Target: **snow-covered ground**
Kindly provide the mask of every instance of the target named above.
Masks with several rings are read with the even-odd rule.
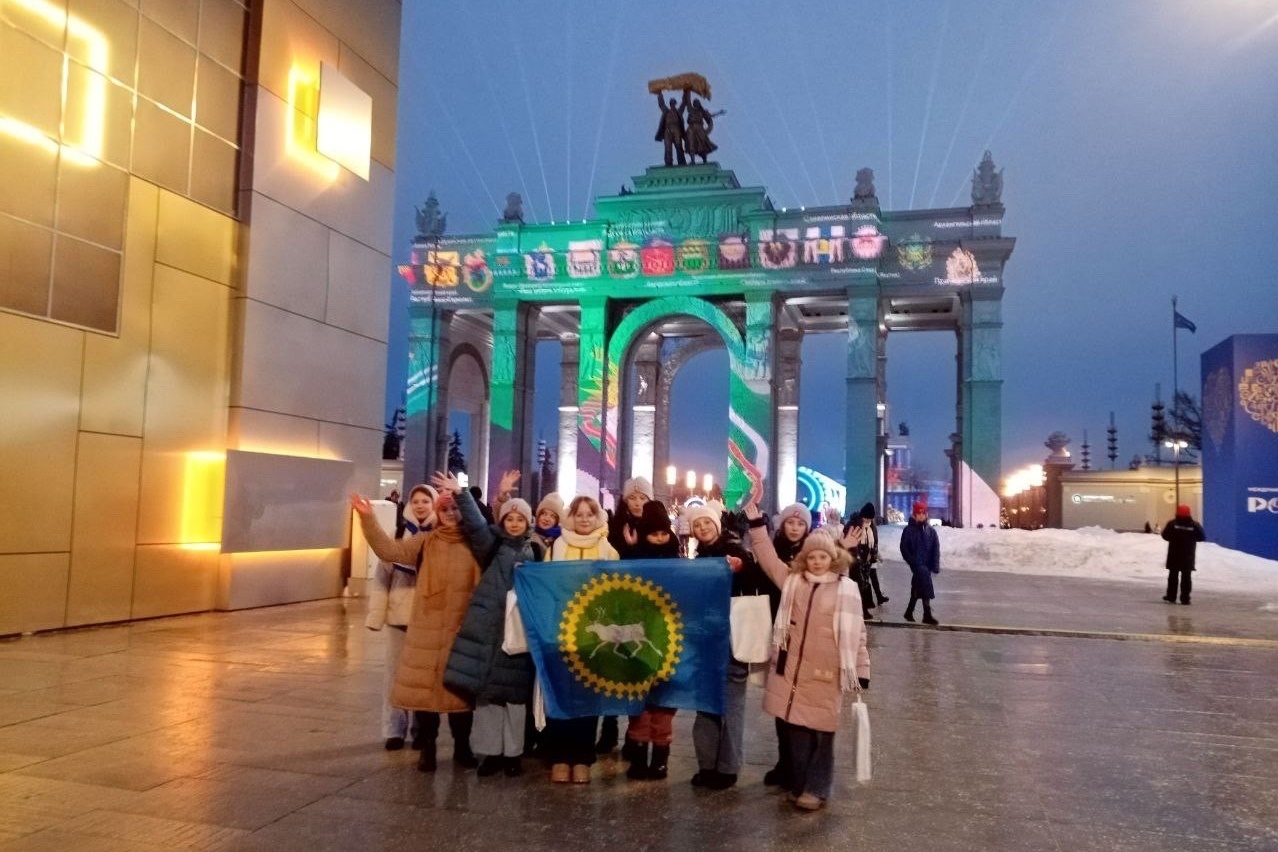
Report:
[[[1166,543],[1156,534],[1124,533],[1093,527],[1076,530],[1041,529],[1036,531],[937,527],[942,549],[942,570],[974,570],[1077,577],[1130,582],[1166,584]],[[1278,561],[1265,559],[1208,542],[1198,545],[1195,583],[1224,591],[1249,592],[1273,600],[1278,598]],[[884,559],[900,559],[899,542],[903,526],[887,525],[881,527],[881,552]]]

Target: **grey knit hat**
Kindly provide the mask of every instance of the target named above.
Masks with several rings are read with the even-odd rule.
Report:
[[[521,498],[513,498],[508,500],[501,505],[497,519],[498,523],[503,522],[506,516],[513,512],[518,514],[524,517],[530,527],[533,525],[533,516],[531,508],[527,501]]]

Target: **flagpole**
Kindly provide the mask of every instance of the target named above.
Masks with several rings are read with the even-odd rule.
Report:
[[[1178,378],[1178,339],[1176,318],[1177,314],[1177,298],[1174,294],[1172,298],[1173,316],[1173,396],[1172,413],[1178,435],[1180,428],[1179,409],[1177,400],[1179,391]]]

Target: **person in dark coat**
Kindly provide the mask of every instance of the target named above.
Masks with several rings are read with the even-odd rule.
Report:
[[[902,534],[900,542],[901,555],[911,569],[911,593],[904,619],[913,622],[916,602],[921,601],[923,608],[923,624],[939,625],[931,610],[931,601],[935,596],[931,574],[940,574],[940,547],[938,533],[929,525],[927,505],[920,500],[913,505],[911,518]]]
[[[472,750],[481,758],[478,774],[486,777],[503,770],[507,776],[521,775],[526,707],[532,697],[535,669],[530,653],[508,654],[502,650],[507,592],[513,588],[516,565],[541,561],[540,546],[531,540],[532,510],[524,499],[509,499],[500,507],[498,524],[488,525],[470,492],[458,489],[456,499],[461,512],[461,528],[482,572],[463,618],[445,668],[444,682],[450,687],[473,697],[476,705],[474,726],[471,735]],[[458,488],[454,478],[436,475],[436,487],[441,490]]]
[[[719,716],[698,711],[693,727],[693,738],[699,769],[691,780],[692,785],[714,789],[727,789],[736,783],[743,757],[746,683],[749,672],[749,665],[730,657],[728,665],[724,715]],[[734,532],[723,529],[723,506],[717,502],[694,507],[686,511],[692,537],[696,540],[696,559],[719,557],[726,559],[732,571],[731,596],[768,594],[775,586]]]
[[[648,704],[641,713],[630,717],[621,756],[630,763],[626,776],[633,780],[665,780],[668,776],[668,760],[673,739],[673,720],[676,714],[676,708]],[[680,557],[678,540],[674,535],[666,505],[652,499],[642,507],[637,528],[639,538],[633,549],[633,559],[676,559]]]
[[[1186,505],[1178,505],[1174,519],[1165,525],[1162,532],[1162,538],[1169,543],[1165,564],[1168,571],[1167,592],[1163,599],[1169,603],[1175,603],[1179,585],[1179,600],[1182,605],[1189,605],[1192,588],[1191,574],[1195,570],[1196,544],[1206,540],[1204,528],[1192,518],[1190,507]]]
[[[850,550],[866,581],[866,588],[861,591],[867,603],[874,599],[879,607],[890,599],[883,594],[876,565],[882,560],[879,551],[879,533],[875,522],[876,512],[873,503],[867,502],[861,509],[858,516],[849,520],[843,531],[844,539],[842,544]],[[866,589],[872,590],[872,597],[866,596]]]

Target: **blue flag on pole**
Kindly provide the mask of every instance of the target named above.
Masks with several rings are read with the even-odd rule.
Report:
[[[561,719],[597,715],[638,715],[646,703],[723,715],[727,664],[730,656],[729,611],[732,575],[725,559],[655,559],[647,560],[528,563],[515,570],[515,586],[519,607],[544,695],[547,716]]]
[[[1177,310],[1174,309],[1174,328],[1184,328],[1192,333],[1196,333],[1196,325]]]

